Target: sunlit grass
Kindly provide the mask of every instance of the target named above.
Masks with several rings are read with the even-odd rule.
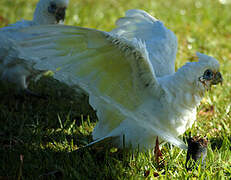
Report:
[[[2,88],[0,92],[0,171],[0,178],[14,179],[19,177],[23,179],[53,178],[62,177],[66,179],[141,179],[145,178],[150,179],[157,175],[165,179],[185,179],[189,178],[202,179],[231,179],[231,133],[230,129],[231,121],[231,77],[230,73],[231,65],[231,22],[231,4],[222,4],[217,0],[187,0],[168,1],[164,0],[155,1],[121,0],[100,0],[96,1],[88,0],[71,0],[67,15],[66,24],[95,28],[108,31],[115,27],[115,20],[124,15],[126,10],[135,8],[142,9],[163,21],[167,27],[174,31],[178,38],[178,51],[176,65],[176,69],[192,58],[196,51],[212,55],[220,61],[224,84],[213,88],[211,92],[207,93],[198,110],[197,120],[187,134],[198,135],[207,136],[210,142],[208,149],[206,168],[187,172],[185,168],[186,152],[175,147],[171,150],[167,145],[163,147],[164,158],[164,164],[158,167],[151,152],[147,153],[135,152],[118,153],[107,150],[102,152],[86,151],[79,153],[73,151],[91,142],[91,133],[97,120],[95,113],[88,104],[86,97],[82,97],[80,102],[75,92],[67,86],[49,78],[44,78],[37,83],[31,84],[31,88],[39,92],[48,94],[49,98],[45,101],[27,97],[21,98],[13,96]],[[21,19],[31,20],[33,16],[33,10],[36,4],[35,0],[28,1],[24,0],[16,1],[0,0],[0,28]],[[20,161],[20,155],[24,155],[23,162]]]

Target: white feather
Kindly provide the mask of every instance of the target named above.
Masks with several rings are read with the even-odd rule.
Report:
[[[165,27],[163,23],[150,15],[144,11],[135,9],[127,10],[125,17],[118,19],[116,23],[117,27],[111,31],[114,34],[116,34],[129,40],[134,39],[132,38],[141,39],[145,43],[147,50],[149,54],[149,58],[153,66],[156,76],[159,77],[170,74],[173,74],[175,71],[175,61],[177,49],[177,39],[173,32]]]

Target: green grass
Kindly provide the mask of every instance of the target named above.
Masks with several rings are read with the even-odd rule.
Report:
[[[231,77],[230,73],[231,65],[231,22],[231,4],[223,5],[217,0],[203,0],[199,1],[187,0],[168,1],[164,0],[150,0],[145,1],[131,0],[100,0],[96,1],[88,0],[72,0],[68,10],[66,24],[95,28],[108,31],[113,28],[116,19],[122,16],[127,9],[139,8],[145,10],[163,21],[167,27],[174,31],[178,38],[178,52],[176,66],[178,68],[191,58],[197,51],[214,56],[220,61],[224,84],[213,88],[211,92],[207,93],[198,110],[197,120],[187,134],[207,136],[210,142],[208,148],[207,163],[205,168],[200,168],[187,173],[184,166],[187,153],[175,147],[171,151],[167,144],[163,148],[164,162],[161,166],[157,165],[151,152],[147,153],[129,152],[118,153],[110,149],[99,152],[89,150],[78,152],[73,151],[91,142],[91,133],[97,120],[94,110],[87,104],[87,97],[80,98],[73,90],[51,78],[44,78],[37,83],[32,83],[30,88],[37,92],[48,94],[49,98],[45,100],[27,97],[22,98],[9,93],[1,86],[0,95],[0,179],[55,179],[59,178],[68,179],[153,179],[157,172],[160,179],[231,179],[231,133],[230,129],[231,123]],[[28,1],[24,0],[16,1],[0,0],[0,27],[21,19],[32,19],[33,9],[36,4],[35,0]],[[20,161],[20,156],[23,156],[23,161]]]

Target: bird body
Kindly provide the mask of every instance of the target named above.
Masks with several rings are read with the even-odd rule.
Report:
[[[20,48],[27,56],[40,58],[35,63],[35,68],[42,70],[48,69],[56,72],[53,77],[71,86],[79,86],[85,90],[89,95],[89,102],[96,111],[99,121],[93,131],[93,139],[95,140],[92,144],[109,139],[113,141],[113,144],[119,147],[128,146],[135,148],[139,146],[142,149],[147,149],[154,148],[155,144],[155,139],[157,136],[163,140],[174,144],[182,148],[186,148],[185,144],[177,137],[191,127],[196,118],[196,108],[199,104],[206,90],[212,85],[221,82],[222,78],[219,72],[219,64],[217,60],[209,56],[197,52],[199,61],[187,63],[176,72],[174,70],[174,66],[177,43],[175,35],[158,21],[145,12],[140,10],[129,10],[129,18],[125,20],[123,26],[119,27],[119,31],[105,32],[93,29],[59,25],[57,26],[40,26],[33,28],[25,29],[24,32],[30,32],[37,35],[22,42],[19,42]],[[146,20],[146,38],[139,31],[140,17],[144,18],[144,23]],[[158,23],[157,27],[154,23]],[[161,51],[161,46],[164,53]]]

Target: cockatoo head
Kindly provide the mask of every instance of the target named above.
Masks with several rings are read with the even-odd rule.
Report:
[[[203,95],[203,92],[210,89],[212,85],[219,84],[217,83],[222,83],[223,79],[221,74],[219,71],[219,62],[214,58],[201,53],[196,53],[196,54],[198,58],[198,62],[189,62],[187,63],[183,66],[177,72],[181,80],[181,82],[184,87],[189,83],[189,88],[191,92],[196,93]],[[193,89],[192,87],[193,84]]]
[[[40,0],[37,5],[34,15],[34,19],[33,20],[35,23],[40,25],[45,24],[57,24],[64,21],[65,17],[66,9],[68,5],[69,1],[70,0]]]
[[[201,88],[205,90],[209,90],[212,85],[215,85],[219,83],[222,83],[223,79],[221,74],[219,71],[219,62],[214,58],[201,53],[197,52],[196,56],[197,55],[199,59],[197,71],[198,74],[196,78],[197,83]]]

